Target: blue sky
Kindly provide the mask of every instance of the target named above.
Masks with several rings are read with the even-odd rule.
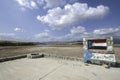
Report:
[[[1,0],[0,5],[0,40],[6,40],[25,41],[45,42],[52,41],[73,41],[80,40],[84,37],[90,37],[113,36],[119,38],[120,30],[120,17],[119,19],[120,13],[120,8],[119,10],[120,4],[119,6],[120,1],[118,0]]]

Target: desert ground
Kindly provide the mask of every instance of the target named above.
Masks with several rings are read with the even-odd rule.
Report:
[[[63,56],[78,57],[83,58],[83,46],[81,45],[66,45],[68,46],[64,45],[56,46],[54,45],[50,46],[52,45],[43,46],[45,45],[40,46],[42,45],[38,45],[36,46],[10,46],[0,47],[0,58],[3,57],[13,56],[22,54],[37,53],[41,53],[54,54],[62,56]],[[120,46],[119,45],[115,45],[114,47],[114,51],[116,56],[117,61],[120,61]]]

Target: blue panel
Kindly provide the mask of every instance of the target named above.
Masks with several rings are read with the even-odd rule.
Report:
[[[85,49],[84,52],[84,62],[86,62],[90,61],[90,60],[92,56],[92,54],[89,50]]]
[[[88,48],[89,50],[92,46],[92,41],[89,41],[88,39]]]

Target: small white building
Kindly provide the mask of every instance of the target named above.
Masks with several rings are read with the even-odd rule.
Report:
[[[107,64],[111,64],[114,65],[116,62],[115,56],[113,48],[113,37],[107,37],[103,38],[83,38],[83,42],[84,54],[84,62],[90,62],[100,64],[105,64],[103,63]]]

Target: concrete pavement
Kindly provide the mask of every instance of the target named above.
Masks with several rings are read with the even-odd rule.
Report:
[[[120,77],[120,68],[113,68],[107,69],[102,66],[89,64],[89,66],[85,66],[85,64],[84,63],[80,61],[76,61],[66,60],[54,58],[43,58],[31,59],[23,58],[25,59],[21,59],[9,61],[0,63],[0,80],[120,80],[119,75]]]

